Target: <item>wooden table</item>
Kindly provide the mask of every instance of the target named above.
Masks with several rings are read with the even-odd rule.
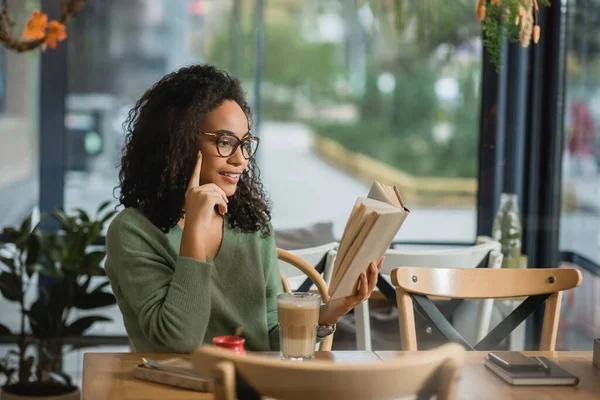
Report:
[[[459,383],[457,399],[482,399],[499,400],[512,399],[519,400],[580,399],[584,400],[600,399],[600,371],[592,367],[592,352],[526,352],[529,354],[547,357],[580,378],[580,383],[575,387],[513,387],[506,384],[483,365],[483,358],[488,352],[467,352],[467,360]],[[84,358],[82,400],[113,399],[135,400],[140,399],[213,399],[211,393],[200,393],[161,385],[135,379],[132,371],[141,361],[142,356],[158,360],[180,356],[172,353],[85,353]],[[316,359],[327,359],[339,363],[365,363],[391,359],[403,356],[405,352],[384,351],[380,352],[360,351],[336,351],[332,352],[317,352]]]
[[[592,352],[570,352],[566,351],[556,352],[524,352],[529,355],[546,357],[573,374],[579,377],[580,381],[577,386],[569,387],[534,386],[530,387],[516,387],[508,385],[499,377],[484,366],[484,359],[488,351],[471,351],[466,353],[467,357],[458,386],[457,399],[464,400],[479,400],[483,399],[490,400],[505,400],[509,399],[520,400],[565,400],[578,399],[585,400],[600,399],[600,370],[593,367],[592,362]],[[406,352],[380,351],[375,353],[383,360],[388,360],[403,356]]]
[[[134,368],[141,363],[141,357],[151,358],[158,361],[184,355],[169,353],[84,353],[83,372],[82,400],[119,399],[127,400],[156,399],[184,400],[191,399],[200,400],[213,398],[212,394],[186,390],[153,383],[136,379],[133,375]],[[333,361],[337,363],[365,363],[382,361],[375,353],[370,351],[343,351],[325,352],[317,351],[316,359]]]

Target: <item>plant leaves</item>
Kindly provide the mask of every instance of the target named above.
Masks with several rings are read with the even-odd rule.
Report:
[[[33,335],[34,337],[43,339],[50,336],[51,326],[51,321],[48,312],[47,308],[41,299],[39,299],[31,305],[30,310],[26,311],[27,316],[28,316]]]
[[[32,215],[30,214],[23,222],[20,229],[20,234],[23,235],[27,235],[30,233],[31,229]]]
[[[93,289],[91,293],[96,293],[100,292],[106,287],[110,285],[110,281],[106,280],[108,281],[103,282],[97,286],[97,287]]]
[[[19,231],[18,231],[13,227],[7,227],[3,229],[2,236],[2,240],[7,243],[13,243],[13,244],[18,240],[19,236]]]
[[[9,328],[2,324],[0,324],[0,337],[5,336],[11,336],[12,334]]]
[[[83,265],[84,269],[94,267],[98,267],[106,255],[106,251],[94,251],[85,255],[83,261]]]
[[[31,234],[28,238],[27,245],[27,251],[26,266],[32,265],[38,262],[40,256],[41,250],[41,241],[39,236],[35,234]]]
[[[76,210],[78,213],[81,220],[85,222],[90,222],[90,220],[89,216],[83,209],[79,208],[76,209]]]
[[[87,270],[87,274],[91,276],[106,276],[106,274],[105,270],[101,267],[97,266],[93,266]]]
[[[116,304],[116,299],[112,293],[104,292],[95,292],[76,295],[74,305],[75,308],[86,310],[91,309],[109,306]]]
[[[14,259],[2,256],[0,256],[0,262],[1,262],[11,269],[14,273],[16,268]]]
[[[70,223],[68,218],[62,209],[57,209],[51,212],[51,217],[55,219],[58,222],[62,229],[68,230],[70,227]]]
[[[100,204],[100,205],[97,210],[97,215],[98,215],[108,207],[112,202],[113,201],[108,200]]]
[[[51,332],[58,330],[62,322],[63,314],[67,306],[74,297],[75,296],[72,284],[68,280],[60,279],[54,279],[50,278],[50,286],[46,293],[47,297],[43,299],[47,309],[46,311],[50,319]]]
[[[112,319],[102,316],[87,316],[79,319],[75,321],[71,324],[67,326],[63,332],[64,336],[80,336],[89,328],[96,322],[107,321],[112,321]]]
[[[95,222],[89,226],[87,242],[87,245],[90,245],[94,243],[98,238],[102,230],[102,225],[101,223],[96,221],[97,222]]]
[[[17,275],[12,273],[2,272],[0,275],[0,291],[5,298],[10,301],[20,301],[23,294],[20,280]]]

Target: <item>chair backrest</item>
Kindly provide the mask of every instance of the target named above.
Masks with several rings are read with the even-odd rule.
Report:
[[[499,242],[490,239],[478,244],[471,246],[458,248],[439,250],[417,251],[408,251],[397,249],[390,249],[386,251],[384,264],[381,269],[381,273],[390,275],[392,270],[398,267],[411,266],[435,267],[440,268],[474,268],[478,266],[487,259],[488,263],[487,267],[495,267],[502,263],[502,259],[500,258],[498,263],[498,256],[501,257],[501,245]],[[492,261],[489,258],[492,252],[497,255]]]
[[[281,262],[294,267],[303,274],[307,276],[316,286],[323,302],[326,303],[329,301],[328,286],[324,280],[314,267],[300,257],[282,249],[277,249],[278,257],[281,266]],[[327,351],[331,350],[333,338],[333,333],[320,343],[319,349]],[[284,291],[288,293],[292,291],[284,273],[280,269],[280,274]]]
[[[331,251],[335,251],[338,246],[338,242],[333,242],[314,247],[294,250],[286,250],[289,254],[293,254],[313,267],[317,265],[323,258],[328,256]],[[297,269],[289,265],[288,263],[281,260],[279,264],[280,272],[282,272],[288,279],[304,275],[304,272]]]
[[[427,315],[449,340],[459,342],[464,346],[480,350],[487,350],[496,345],[532,313],[537,307],[546,302],[540,350],[554,351],[563,291],[579,286],[582,280],[582,275],[578,270],[566,268],[540,269],[505,269],[469,268],[465,269],[447,268],[403,267],[392,270],[392,283],[396,288],[401,336],[401,346],[403,350],[417,350],[413,301],[417,303],[419,309]],[[525,301],[476,345],[471,347],[453,328],[426,296],[433,296],[454,299],[495,299],[528,297]]]
[[[298,363],[258,354],[241,355],[227,350],[211,346],[201,347],[192,354],[192,361],[196,370],[200,375],[212,378],[216,400],[234,399],[236,391],[235,382],[236,372],[253,388],[262,396],[282,400],[381,399],[397,398],[425,393],[437,393],[437,399],[455,399],[456,384],[460,370],[464,362],[464,350],[457,344],[446,344],[430,351],[403,355],[395,360],[357,364],[344,364],[321,360]]]

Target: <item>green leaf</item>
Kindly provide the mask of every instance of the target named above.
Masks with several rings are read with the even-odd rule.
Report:
[[[35,234],[31,234],[28,238],[27,245],[27,254],[26,265],[28,266],[37,263],[39,259],[41,251],[41,241],[39,236]]]
[[[32,215],[30,214],[23,222],[21,226],[20,231],[21,235],[25,235],[30,233],[31,229]]]
[[[14,259],[2,256],[0,256],[0,262],[1,262],[11,269],[14,273],[16,268]]]
[[[98,215],[106,209],[106,208],[113,202],[109,200],[107,201],[106,201],[101,204],[100,205],[97,210],[97,215]]]
[[[34,302],[29,310],[25,312],[29,319],[30,324],[32,331],[34,337],[39,338],[46,338],[51,336],[51,320],[47,308],[41,299],[39,299],[35,302]]]
[[[17,275],[12,273],[2,272],[0,275],[0,291],[5,298],[10,301],[20,301],[23,295],[22,290],[20,279]]]
[[[94,251],[89,253],[84,256],[83,263],[84,269],[87,268],[98,267],[106,255],[106,251]]]
[[[90,222],[90,219],[88,215],[83,209],[79,208],[76,209],[76,210],[79,214],[80,219],[85,222]]]
[[[113,294],[105,292],[91,292],[93,293],[80,294],[76,295],[74,305],[76,308],[85,310],[109,306],[116,304],[116,299]]]
[[[51,212],[51,217],[55,219],[59,224],[61,228],[66,230],[70,229],[70,224],[68,218],[62,209],[57,209]]]
[[[79,319],[75,321],[71,324],[67,326],[63,332],[64,336],[80,336],[96,322],[108,321],[112,321],[112,319],[102,316],[87,316]]]
[[[2,324],[0,324],[0,337],[5,336],[11,336],[12,334],[9,328]]]
[[[26,265],[26,272],[28,276],[29,277],[31,278],[39,269],[40,268],[40,264],[34,263],[36,264],[32,264]]]
[[[110,281],[106,281],[100,284],[95,288],[93,289],[91,293],[96,293],[101,292],[101,290],[110,285]]]
[[[94,222],[96,223],[91,224],[88,231],[87,245],[90,245],[94,243],[98,238],[101,232],[102,228],[102,224],[98,222]]]
[[[94,266],[92,267],[91,267],[87,270],[87,274],[91,276],[106,276],[106,273],[104,269],[99,266]]]
[[[7,227],[3,229],[3,240],[7,243],[12,243],[14,244],[18,239],[20,235],[19,236],[19,231],[18,231],[13,227]]]

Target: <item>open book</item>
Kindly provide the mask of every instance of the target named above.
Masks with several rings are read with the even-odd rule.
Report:
[[[406,218],[410,212],[405,206],[397,188],[376,182],[372,186],[366,198],[361,197],[357,199],[346,225],[339,246],[329,288],[329,293],[332,299],[344,297],[355,294],[358,287],[360,274],[367,270],[371,261],[377,262],[384,255]]]

